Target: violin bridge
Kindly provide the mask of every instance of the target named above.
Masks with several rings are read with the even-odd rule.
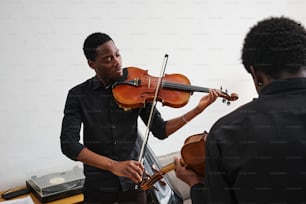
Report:
[[[132,83],[133,83],[134,86],[139,86],[140,82],[140,79],[139,78],[135,78]]]
[[[148,88],[150,88],[151,84],[151,78],[149,76],[148,81]]]

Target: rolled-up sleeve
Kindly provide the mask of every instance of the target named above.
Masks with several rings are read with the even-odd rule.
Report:
[[[71,159],[76,161],[79,153],[84,147],[85,146],[80,143],[80,132],[82,119],[80,106],[78,98],[78,94],[74,93],[71,91],[69,91],[66,101],[66,102],[64,110],[64,116],[63,118],[60,139],[61,145],[61,149],[63,153],[64,154]]]

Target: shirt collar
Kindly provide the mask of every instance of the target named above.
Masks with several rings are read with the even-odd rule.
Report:
[[[272,83],[265,87],[261,90],[260,95],[267,95],[281,92],[285,92],[293,90],[302,89],[306,89],[306,78],[289,78],[291,79],[287,79],[277,80],[273,81]]]
[[[106,88],[101,82],[97,76],[97,74],[94,78],[93,76],[92,83],[93,83],[92,86],[94,90],[101,88],[107,90],[108,90],[112,87],[113,83],[112,81],[108,86],[107,84]]]
[[[94,90],[99,88],[103,86],[102,85],[100,81],[97,76],[97,74],[94,78],[93,76],[93,88]]]

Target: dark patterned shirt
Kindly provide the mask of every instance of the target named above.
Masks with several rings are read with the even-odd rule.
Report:
[[[135,147],[137,135],[137,126],[138,115],[147,124],[152,104],[148,103],[142,108],[138,108],[126,111],[120,108],[114,100],[111,87],[104,88],[101,84],[97,77],[94,77],[71,89],[68,94],[64,111],[64,115],[60,139],[61,139],[61,147],[64,154],[73,160],[77,160],[77,156],[84,147],[96,153],[110,158],[117,161],[131,160],[138,160],[138,151]],[[125,190],[131,186],[131,181],[125,178],[115,176],[110,172],[93,167],[88,165],[84,165],[84,173],[86,178],[84,186],[88,189],[98,189],[105,192],[115,192]],[[155,137],[162,139],[166,138],[165,128],[166,123],[161,117],[159,112],[155,110],[154,118],[150,129]],[[80,140],[80,134],[81,126],[83,129],[83,144]]]

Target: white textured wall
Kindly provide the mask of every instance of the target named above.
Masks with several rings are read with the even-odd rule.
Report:
[[[88,34],[98,31],[110,33],[122,53],[124,66],[136,66],[146,69],[153,75],[158,76],[165,52],[170,55],[166,72],[170,74],[175,72],[185,74],[194,85],[216,88],[221,86],[239,94],[240,100],[228,107],[219,100],[198,117],[165,141],[159,141],[150,137],[149,143],[157,155],[160,155],[179,150],[186,137],[209,129],[213,123],[220,117],[256,96],[250,77],[244,70],[240,63],[240,51],[243,39],[250,26],[264,17],[286,15],[306,24],[305,1],[301,0],[155,0],[148,1],[134,0],[64,0],[60,1],[44,0],[0,0],[0,88],[1,92],[0,109],[0,157],[1,161],[0,174],[0,190],[24,184],[25,180],[35,172],[75,164],[60,153],[59,138],[64,105],[68,89],[95,74],[88,68],[81,49],[83,41]],[[158,106],[166,119],[180,115],[195,105],[203,94],[195,93],[190,99],[190,103],[181,109],[175,109]],[[141,128],[145,133],[145,128],[142,124]]]

